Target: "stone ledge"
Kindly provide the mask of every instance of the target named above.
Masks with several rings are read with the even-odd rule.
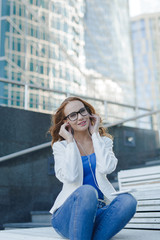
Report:
[[[22,229],[8,230],[4,230],[0,231],[0,239],[11,240],[36,240],[60,240],[65,240],[65,238],[60,237],[54,230],[52,227],[45,227],[41,228]],[[112,240],[136,240],[143,240],[143,239],[147,240],[151,240],[151,239],[155,240],[159,240],[160,238],[160,233],[159,231],[149,230],[139,230],[127,229],[123,229],[122,231],[112,238]]]

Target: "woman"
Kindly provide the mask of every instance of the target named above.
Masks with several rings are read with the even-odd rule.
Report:
[[[110,135],[105,133],[104,127],[100,127],[101,118],[95,113],[95,109],[87,102],[77,97],[68,97],[61,105],[53,117],[53,126],[49,129],[52,136],[53,151],[55,162],[55,167],[56,177],[63,183],[63,187],[54,204],[50,211],[53,214],[52,221],[53,228],[62,236],[72,240],[108,240],[122,229],[129,221],[133,216],[136,210],[136,201],[133,196],[127,193],[121,194],[114,198],[111,193],[116,192],[105,176],[115,170],[117,164],[117,160],[112,150],[113,142]]]

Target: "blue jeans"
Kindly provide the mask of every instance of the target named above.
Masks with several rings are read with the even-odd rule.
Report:
[[[72,193],[60,208],[53,213],[52,221],[52,225],[55,230],[62,236],[71,240],[108,240],[120,231],[126,225],[136,212],[136,207],[137,203],[134,197],[130,194],[126,193],[118,195],[110,204],[101,208],[98,207],[98,203],[97,192],[92,186],[88,185],[83,185]]]

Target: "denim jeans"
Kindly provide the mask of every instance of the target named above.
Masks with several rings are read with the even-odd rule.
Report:
[[[83,185],[72,193],[60,208],[53,213],[52,222],[53,227],[59,234],[65,238],[72,240],[108,240],[120,231],[126,225],[136,212],[136,207],[137,203],[134,197],[130,194],[126,193],[118,195],[110,204],[101,208],[98,207],[98,203],[97,192],[92,186],[88,185]]]

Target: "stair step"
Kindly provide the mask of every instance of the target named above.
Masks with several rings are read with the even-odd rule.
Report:
[[[51,223],[51,219],[52,215],[47,211],[32,211],[30,212],[31,216],[31,221],[34,223],[49,223],[47,224]]]
[[[46,227],[51,227],[51,223],[45,223],[47,222],[41,223],[30,222],[26,222],[24,223],[9,223],[3,224],[3,228],[4,226],[5,230],[8,229],[12,229],[17,228],[15,229],[20,228],[31,228]]]

